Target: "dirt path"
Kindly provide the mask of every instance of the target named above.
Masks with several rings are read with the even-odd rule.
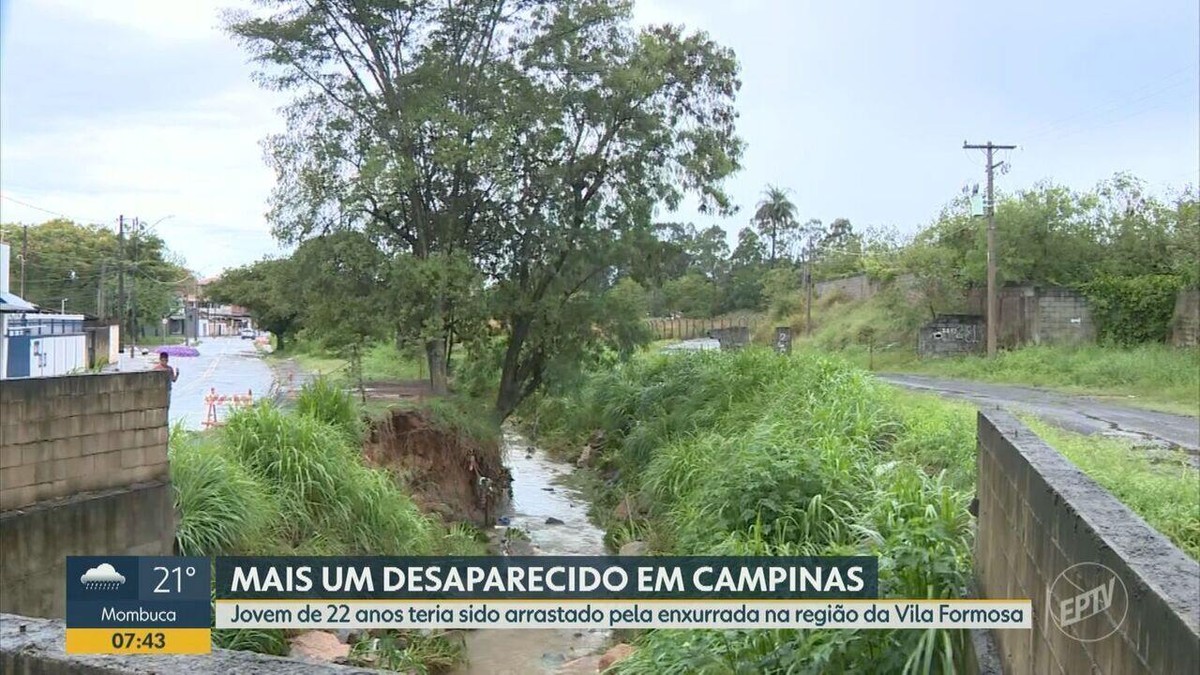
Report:
[[[1033,414],[1052,424],[1077,433],[1112,436],[1179,449],[1191,455],[1194,463],[1200,460],[1200,418],[1128,407],[1084,396],[1075,396],[1036,388],[902,374],[878,374],[879,379],[915,390],[928,391],[971,402],[979,406],[996,406]]]

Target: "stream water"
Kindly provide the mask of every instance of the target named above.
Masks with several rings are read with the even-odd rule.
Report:
[[[513,554],[548,555],[605,555],[603,533],[587,519],[588,504],[582,494],[565,484],[572,467],[554,460],[515,431],[506,428],[503,435],[506,464],[512,472],[512,501],[501,516],[508,518],[508,528],[520,529],[530,539],[526,545],[515,542]],[[467,662],[453,672],[459,675],[528,675],[557,672],[562,664],[601,652],[609,639],[608,631],[596,629],[538,630],[519,630],[498,629],[469,631],[465,635]],[[546,525],[546,519],[552,517],[561,520],[563,524]],[[496,530],[498,539],[507,528],[498,524]]]

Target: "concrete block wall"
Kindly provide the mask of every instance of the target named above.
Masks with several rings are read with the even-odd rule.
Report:
[[[890,285],[898,289],[911,301],[918,301],[921,295],[918,286],[916,277],[911,274],[903,274],[898,276],[889,283],[871,280],[865,273],[853,276],[816,282],[813,287],[814,297],[818,299],[831,295],[839,295],[850,300],[864,300],[873,297]]]
[[[940,315],[918,331],[918,354],[927,357],[951,356],[980,353],[986,346],[985,322],[983,317],[972,315]]]
[[[1044,288],[1026,285],[1001,287],[997,294],[998,315],[997,336],[999,345],[1010,348],[1031,344],[1070,344],[1094,342],[1096,337],[1095,325],[1086,300],[1082,295],[1070,289],[1053,287]],[[967,293],[967,306],[972,313],[986,316],[986,289],[974,288]]]
[[[1176,346],[1197,346],[1200,342],[1200,289],[1182,289],[1177,295],[1171,330],[1171,342]]]
[[[175,535],[174,493],[168,482],[151,483],[45,502],[25,509],[0,513],[0,611],[31,616],[60,618],[65,615],[66,555],[172,555]]]
[[[7,511],[84,492],[116,488],[167,478],[168,404],[168,373],[160,371],[6,380],[0,385],[0,511]]]
[[[839,295],[851,300],[862,300],[870,298],[879,290],[877,285],[864,274],[844,278],[820,281],[813,284],[813,293],[815,298],[821,298],[830,295]]]
[[[993,631],[1005,673],[1200,673],[1200,566],[1008,413],[993,408],[978,414],[977,494],[979,505],[974,567],[981,597],[1031,599],[1033,607],[1033,631]],[[1048,612],[1060,610],[1056,580],[1079,563],[1100,563],[1121,581],[1115,602],[1106,610],[1069,626],[1069,633]],[[1094,588],[1096,581],[1076,579],[1078,592]],[[1078,637],[1096,637],[1092,642]]]
[[[1051,288],[1041,289],[1038,295],[1037,322],[1033,337],[1034,343],[1081,343],[1094,342],[1096,338],[1096,331],[1092,316],[1086,299],[1078,293],[1068,289]]]

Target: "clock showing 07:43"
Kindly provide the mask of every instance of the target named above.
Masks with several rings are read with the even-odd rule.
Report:
[[[210,559],[189,557],[71,556],[67,558],[66,589],[66,653],[73,654],[202,654],[211,652],[211,563]]]

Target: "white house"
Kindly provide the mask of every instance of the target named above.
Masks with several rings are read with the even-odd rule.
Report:
[[[43,312],[34,305],[11,293],[9,284],[10,268],[10,246],[0,242],[0,379],[31,377],[53,377],[86,370],[87,364],[87,340],[84,328],[84,316],[77,314],[52,314]]]

